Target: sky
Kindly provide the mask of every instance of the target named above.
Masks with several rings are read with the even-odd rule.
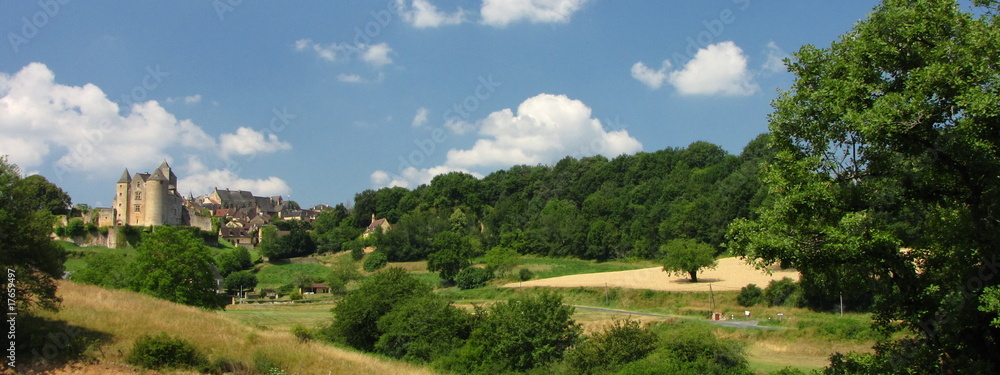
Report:
[[[633,155],[707,140],[737,155],[748,141],[766,131],[771,99],[794,82],[781,61],[806,43],[826,47],[870,12],[877,1],[757,0],[655,1],[567,0],[469,0],[288,1],[182,0],[165,2],[41,0],[0,2],[0,152],[27,174],[40,174],[69,193],[74,203],[110,207],[121,171],[149,172],[167,160],[178,177],[182,195],[209,193],[213,187],[249,190],[260,196],[280,195],[304,205],[347,203],[361,190],[391,186],[416,187],[438,174],[459,170],[478,176],[519,164],[553,164],[564,157]]]

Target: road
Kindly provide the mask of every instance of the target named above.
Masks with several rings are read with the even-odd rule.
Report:
[[[785,330],[788,328],[782,327],[763,326],[759,325],[759,321],[753,320],[747,321],[725,320],[716,321],[712,320],[702,319],[684,316],[657,314],[605,308],[574,305],[569,305],[575,308],[580,309],[604,312],[625,314],[663,318],[674,318],[700,321],[722,326],[747,329],[752,328],[770,330]]]

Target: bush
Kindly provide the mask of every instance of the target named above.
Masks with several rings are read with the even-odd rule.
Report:
[[[534,273],[530,270],[525,268],[521,268],[519,272],[519,280],[524,281],[530,280],[534,277]]]
[[[786,277],[780,280],[772,280],[764,291],[764,300],[768,302],[769,306],[781,306],[797,291],[798,287],[793,279]]]
[[[360,246],[354,246],[354,247],[350,249],[350,253],[353,260],[357,261],[361,260],[364,256],[364,248]]]
[[[303,295],[297,290],[293,291],[289,294],[289,299],[292,301],[302,300],[303,299]]]
[[[641,327],[639,322],[631,320],[620,321],[616,320],[612,326],[588,339],[567,354],[567,364],[580,373],[613,372],[623,365],[643,358],[655,349],[658,343],[658,336],[648,329]]]
[[[65,228],[65,234],[70,237],[78,237],[83,236],[86,232],[85,223],[79,218],[74,218],[70,220]]]
[[[745,307],[749,307],[753,306],[762,302],[764,298],[764,291],[760,288],[753,284],[749,284],[742,288],[741,289],[740,293],[737,297],[737,301],[740,305]]]
[[[383,332],[378,328],[378,322],[381,317],[387,314],[395,307],[412,298],[431,294],[431,287],[416,279],[403,269],[394,267],[375,274],[363,280],[355,291],[348,293],[344,300],[336,305],[333,310],[335,318],[331,326],[327,329],[326,336],[360,350],[372,351]]]
[[[148,369],[175,368],[197,367],[205,365],[207,361],[206,357],[198,351],[192,344],[179,338],[173,338],[162,332],[156,336],[143,335],[135,341],[131,350],[126,359],[127,363]]]
[[[412,298],[394,307],[377,321],[378,330],[382,332],[374,347],[378,353],[391,357],[413,361],[430,362],[449,354],[454,350],[461,346],[470,333],[472,321],[471,315],[460,308],[455,307],[447,300],[437,295],[429,294],[428,295]]]
[[[479,267],[467,267],[459,272],[455,277],[456,285],[463,290],[477,288],[484,286],[493,276],[491,272]]]
[[[302,343],[310,341],[313,339],[313,334],[311,330],[300,324],[296,324],[290,328],[290,332]]]
[[[387,264],[387,257],[383,252],[375,251],[368,255],[363,264],[363,269],[368,272],[372,272],[379,269],[384,268]]]
[[[520,255],[514,250],[510,248],[501,246],[497,246],[486,252],[485,257],[486,269],[495,273],[500,277],[504,277],[518,264]]]
[[[709,327],[687,323],[669,324],[662,327],[668,329],[662,334],[660,344],[656,350],[640,360],[624,365],[619,374],[661,374],[700,375],[705,374],[728,375],[751,375],[755,373],[749,368],[743,345],[737,341],[717,337]]]

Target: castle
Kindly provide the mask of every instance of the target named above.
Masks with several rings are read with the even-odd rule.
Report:
[[[177,191],[177,178],[165,160],[153,173],[138,173],[130,177],[127,167],[117,182],[112,214],[115,226],[129,225],[134,226],[182,225],[184,216],[183,199]]]

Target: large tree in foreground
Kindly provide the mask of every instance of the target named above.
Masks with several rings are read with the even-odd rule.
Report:
[[[178,303],[207,308],[218,307],[217,287],[211,266],[212,258],[203,241],[188,231],[167,226],[155,227],[154,232],[145,235],[137,250],[137,256],[134,264],[135,276],[130,286],[133,290]]]
[[[995,373],[1000,370],[1000,329],[989,324],[997,316],[988,302],[1000,279],[996,258],[1000,249],[1000,28],[995,14],[1000,8],[995,1],[975,1],[978,15],[963,12],[954,0],[886,0],[830,48],[802,47],[787,64],[797,78],[793,87],[775,100],[770,126],[778,159],[766,168],[765,176],[775,199],[756,221],[737,221],[731,226],[729,247],[763,266],[781,262],[795,267],[830,293],[873,293],[873,311],[877,328],[905,331],[907,338],[879,343],[875,355],[835,356],[831,373]]]
[[[49,211],[35,206],[30,196],[31,188],[21,177],[21,173],[17,165],[9,164],[5,156],[0,156],[0,266],[4,273],[3,278],[6,292],[6,281],[12,277],[15,281],[13,287],[18,295],[14,299],[18,312],[29,312],[37,308],[55,310],[60,299],[55,295],[56,287],[55,280],[62,277],[66,255],[64,249],[48,237],[52,234],[53,217]]]

